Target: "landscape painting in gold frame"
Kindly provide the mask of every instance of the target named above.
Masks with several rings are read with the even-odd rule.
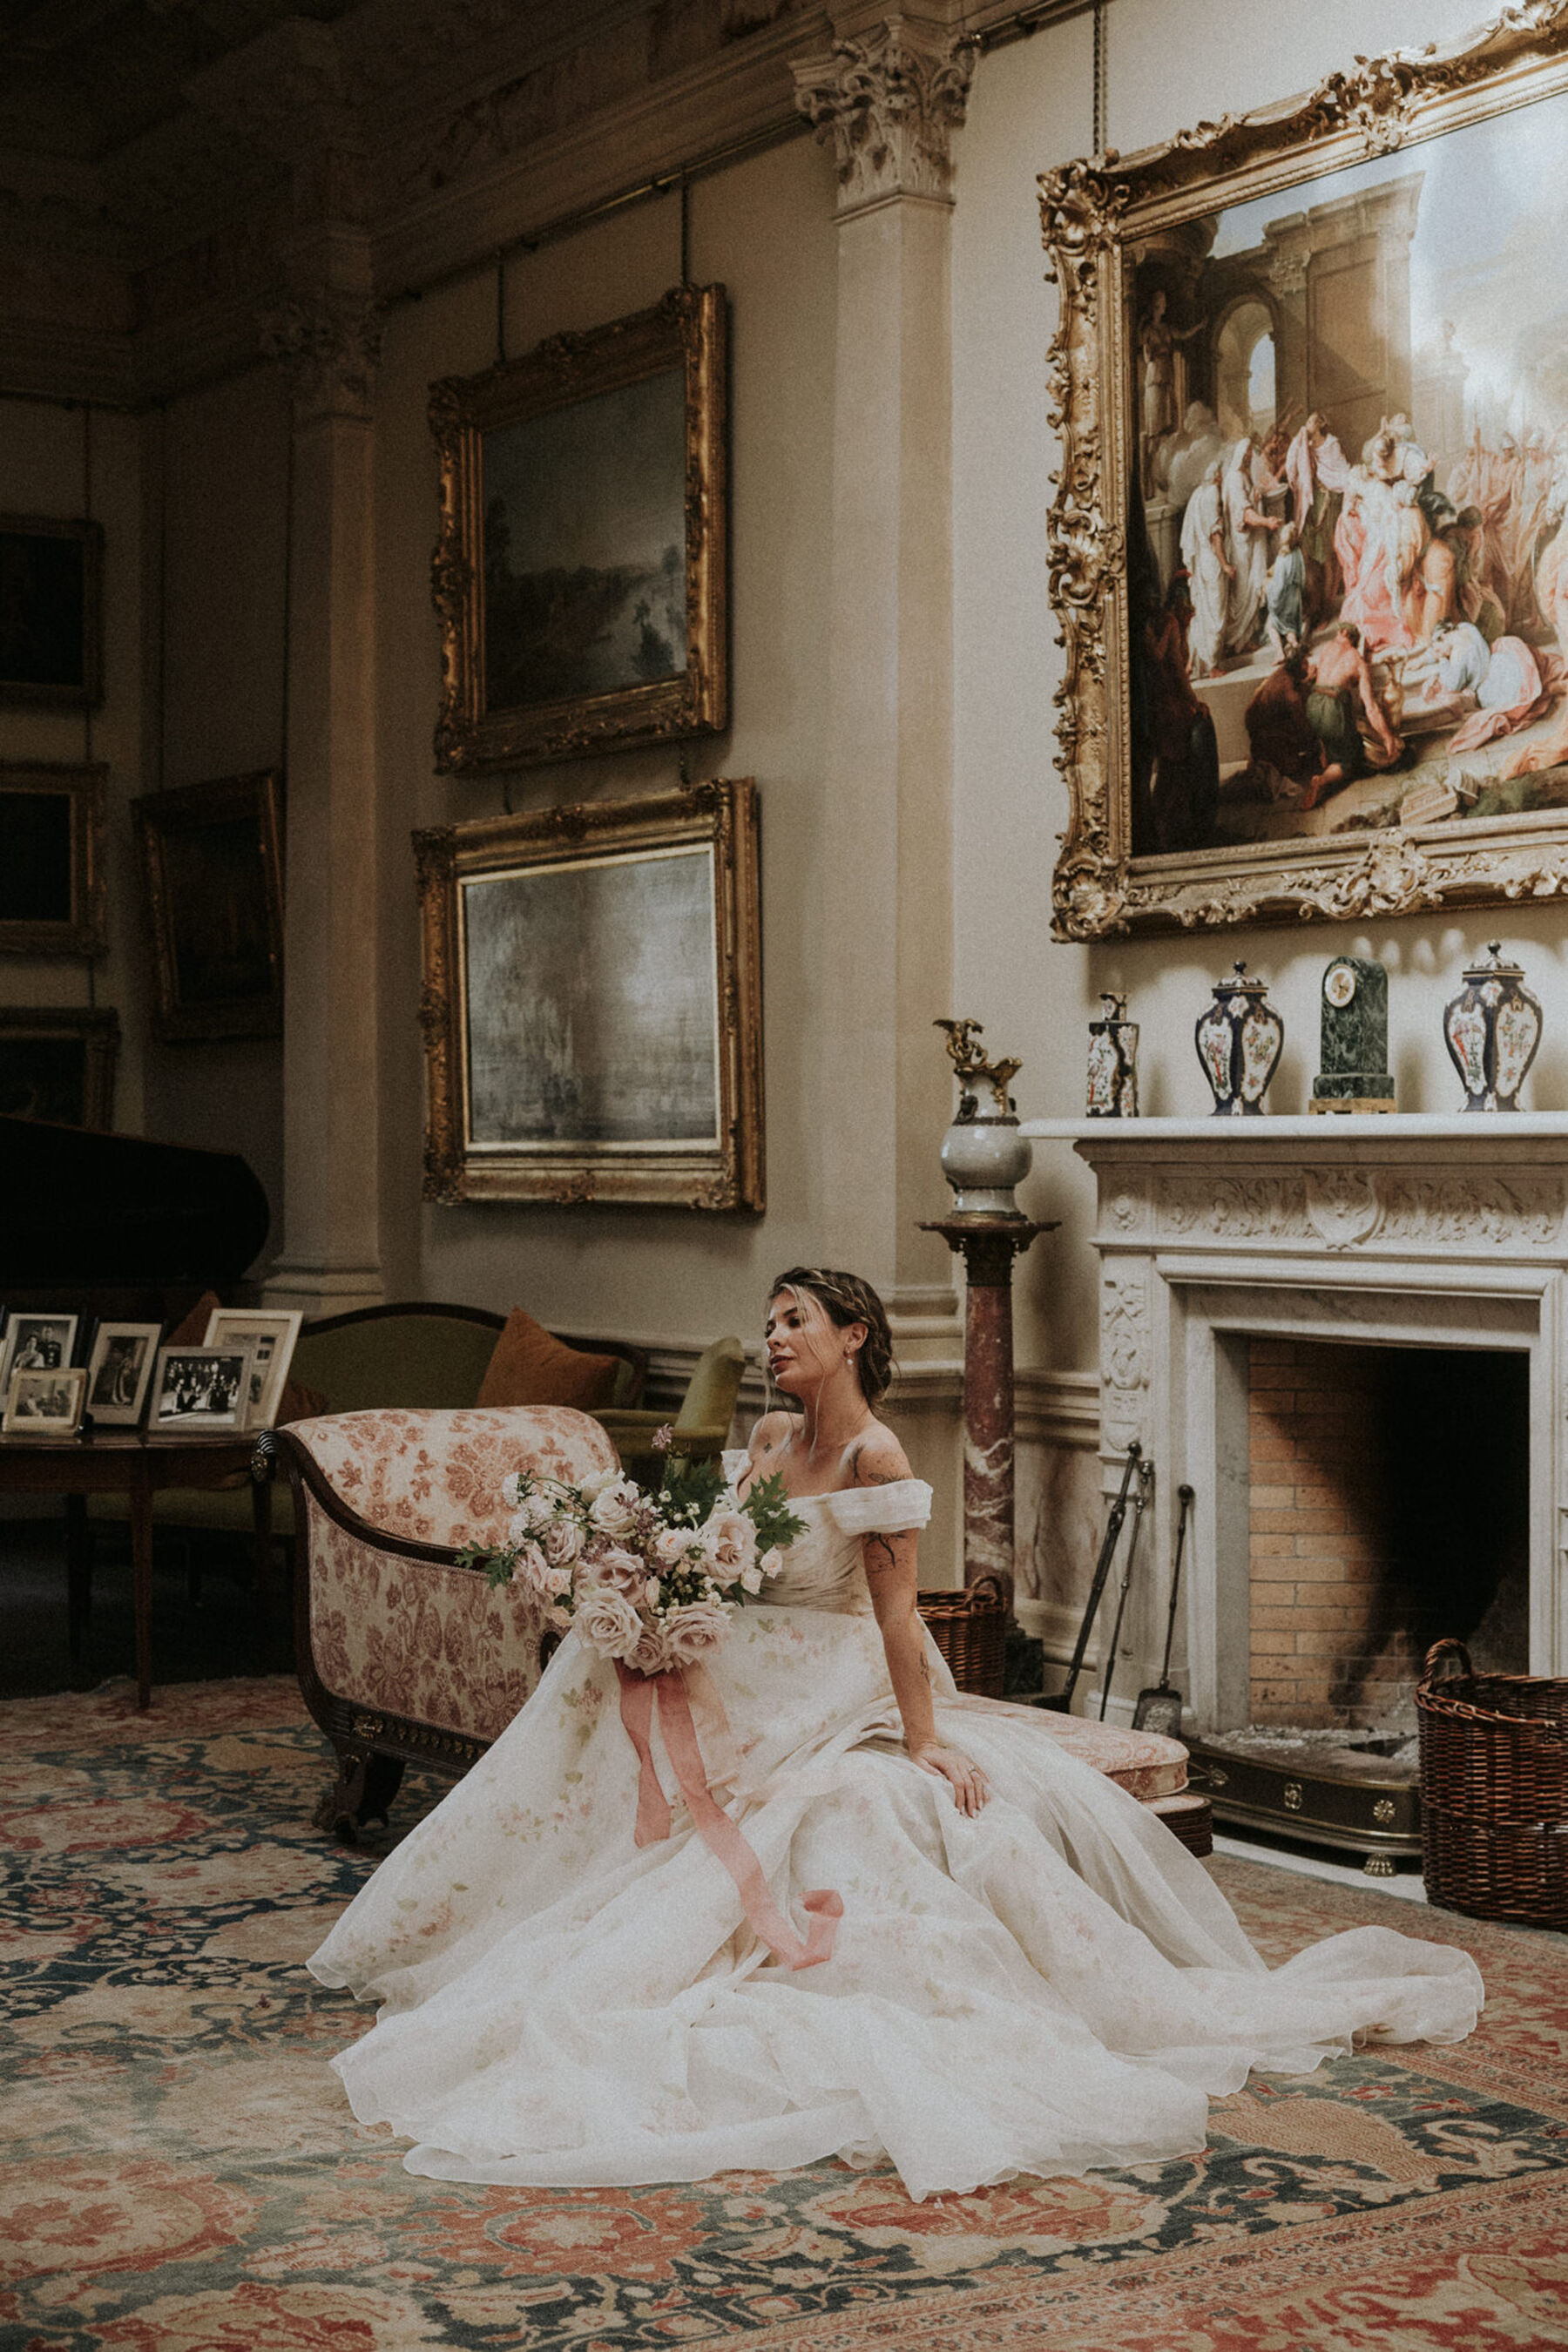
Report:
[[[434,383],[428,411],[440,460],[440,527],[431,581],[442,636],[443,687],[434,744],[437,767],[455,773],[515,768],[721,730],[727,719],[726,301],[722,286],[679,286],[650,309],[584,332],[561,334],[479,376]]]
[[[764,1206],[758,798],[753,782],[700,782],[680,792],[493,818],[414,835],[423,936],[426,1116],[425,1197],[444,1203],[489,1200],[760,1211]]]
[[[1555,895],[1568,889],[1568,267],[1555,222],[1559,156],[1568,142],[1568,7],[1517,9],[1465,40],[1358,62],[1300,100],[1197,128],[1158,150],[1078,162],[1041,177],[1043,232],[1061,295],[1052,385],[1063,454],[1050,527],[1050,585],[1067,653],[1058,730],[1070,805],[1053,887],[1056,936],[1087,940],[1131,930],[1370,917]]]

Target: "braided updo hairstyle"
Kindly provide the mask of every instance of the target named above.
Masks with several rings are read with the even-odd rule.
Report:
[[[868,1283],[850,1273],[837,1269],[796,1266],[782,1274],[770,1286],[769,1299],[782,1292],[806,1293],[816,1299],[835,1327],[845,1328],[856,1323],[865,1324],[867,1336],[855,1360],[861,1390],[868,1404],[875,1407],[889,1387],[893,1373],[892,1339],[887,1314],[879,1297]]]

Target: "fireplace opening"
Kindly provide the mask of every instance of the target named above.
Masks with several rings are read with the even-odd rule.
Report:
[[[1521,1350],[1400,1346],[1254,1337],[1238,1341],[1247,1412],[1247,1689],[1246,1727],[1215,1732],[1194,1744],[1193,1783],[1212,1795],[1216,1819],[1303,1843],[1359,1851],[1370,1871],[1420,1856],[1416,1683],[1429,1645],[1447,1635],[1464,1639],[1479,1670],[1524,1673],[1528,1664],[1529,1535],[1529,1360]]]
[[[1356,1746],[1401,1745],[1415,1734],[1414,1687],[1429,1644],[1447,1634],[1466,1639],[1479,1669],[1523,1673],[1528,1658],[1529,1421],[1527,1358],[1516,1350],[1428,1349],[1255,1338],[1248,1344],[1250,1494],[1250,1715],[1252,1725],[1357,1733]]]

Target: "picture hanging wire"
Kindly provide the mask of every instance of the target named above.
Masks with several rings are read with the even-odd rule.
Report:
[[[293,583],[295,449],[291,404],[286,426],[283,567],[281,589],[282,675],[279,702],[279,763],[287,793],[290,703],[290,660]]]
[[[84,404],[81,410],[82,425],[82,497],[84,520],[90,525],[93,520],[92,421],[90,404]],[[92,704],[87,699],[83,709],[84,738],[84,762],[90,767],[93,761]],[[89,1008],[96,1008],[96,966],[91,955],[86,958]]]
[[[506,248],[499,248],[496,257],[496,326],[497,366],[504,365],[507,359],[505,310],[506,299]]]
[[[1106,135],[1106,68],[1105,0],[1093,0],[1093,85],[1092,106],[1093,114],[1091,152],[1097,156],[1104,154]]]
[[[690,284],[689,252],[689,179],[683,175],[679,183],[679,281],[683,287]]]

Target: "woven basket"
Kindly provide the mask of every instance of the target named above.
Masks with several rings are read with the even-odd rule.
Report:
[[[1419,1722],[1425,1885],[1433,1902],[1469,1915],[1568,1930],[1568,1679],[1475,1673],[1463,1642],[1444,1640],[1430,1649],[1415,1696]],[[1436,1669],[1450,1659],[1458,1662],[1460,1673],[1440,1679]]]
[[[919,1612],[929,1628],[961,1692],[998,1698],[1004,1694],[1007,1605],[1000,1581],[987,1573],[962,1590],[923,1591],[917,1595]]]

